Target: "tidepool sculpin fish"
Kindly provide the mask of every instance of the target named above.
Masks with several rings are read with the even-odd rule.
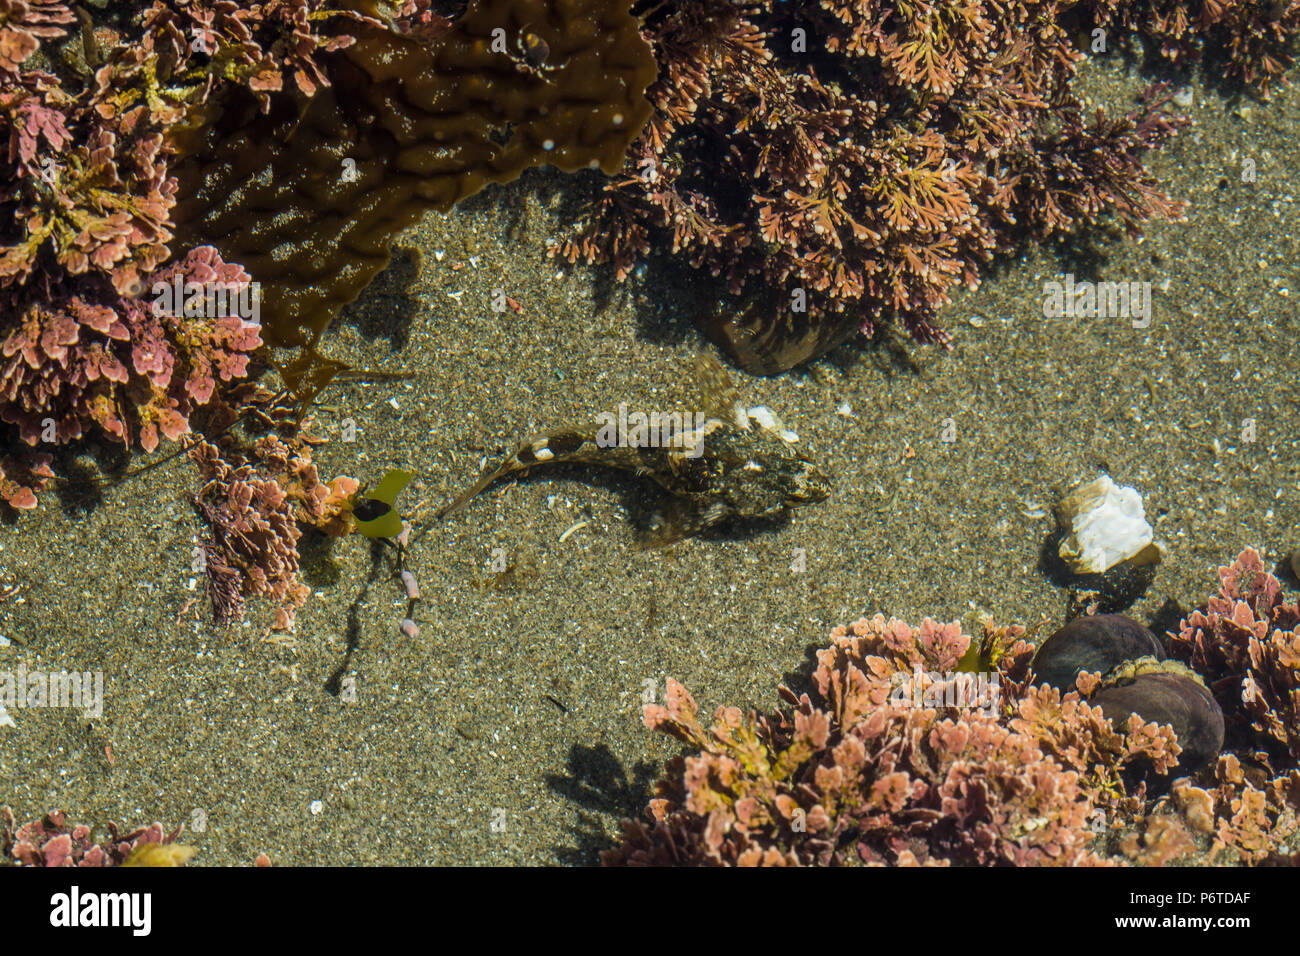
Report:
[[[725,370],[713,358],[701,356],[695,363],[709,413],[626,414],[625,407],[586,425],[559,428],[528,437],[502,464],[488,468],[475,483],[438,513],[439,518],[457,511],[498,479],[545,465],[576,464],[615,469],[651,480],[669,494],[668,513],[651,532],[651,544],[661,546],[698,532],[728,518],[772,518],[800,505],[827,499],[831,480],[794,447],[768,415],[745,411]]]

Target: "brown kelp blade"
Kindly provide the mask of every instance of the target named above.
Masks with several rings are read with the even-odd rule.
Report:
[[[526,168],[549,164],[569,172],[595,166],[614,173],[652,110],[643,92],[658,71],[625,0],[475,0],[447,30],[424,40],[375,27],[346,26],[358,42],[322,58],[331,82],[308,99],[295,91],[272,93],[267,114],[245,90],[211,103],[175,141],[184,158],[176,165],[180,197],[175,210],[179,247],[212,244],[227,261],[240,262],[260,285],[263,340],[269,347],[301,350],[306,368],[288,367],[309,389],[318,387],[322,359],[311,345],[342,305],[354,300],[389,261],[391,240],[429,210],[445,211],[490,183],[512,181]],[[520,52],[545,48],[544,62]]]

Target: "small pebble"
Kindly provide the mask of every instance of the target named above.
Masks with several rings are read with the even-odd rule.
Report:
[[[401,580],[405,588],[408,599],[418,599],[420,595],[418,584],[413,573],[407,570],[403,570],[400,574]]]
[[[321,813],[323,809],[323,803],[319,800],[315,800],[310,803],[309,808],[311,815],[317,815]]]

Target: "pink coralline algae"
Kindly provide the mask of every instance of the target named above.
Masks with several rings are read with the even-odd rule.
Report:
[[[0,0],[0,70],[16,72],[21,64],[37,50],[40,44],[39,38],[54,38],[64,35],[66,25],[75,22],[75,17],[64,0]]]
[[[13,509],[28,510],[36,508],[37,502],[34,491],[42,488],[54,475],[51,465],[53,457],[44,453],[27,453],[16,458],[9,455],[0,458],[0,495]]]
[[[1009,2],[842,0],[760,4],[746,0],[638,0],[634,7],[661,69],[648,93],[657,111],[631,150],[623,174],[605,185],[576,234],[553,249],[570,261],[610,262],[620,280],[653,250],[666,249],[719,278],[735,297],[713,315],[698,312],[694,321],[750,372],[778,372],[823,353],[855,333],[891,318],[921,341],[949,341],[938,320],[957,283],[975,287],[991,259],[1013,253],[1024,241],[1057,239],[1093,227],[1110,214],[1135,235],[1142,221],[1177,216],[1183,205],[1167,197],[1144,167],[1144,153],[1163,144],[1182,122],[1164,112],[1165,96],[1151,96],[1129,116],[1107,116],[1086,106],[1075,81],[1087,51],[1100,58],[1139,34],[1175,63],[1206,56],[1216,74],[1265,88],[1291,63],[1300,23],[1300,3],[1215,0],[1013,0]]]
[[[158,311],[152,289],[157,282],[226,283],[245,289],[249,276],[208,247],[191,250],[167,265],[176,182],[168,172],[167,127],[150,111],[149,96],[133,88],[115,60],[80,81],[25,67],[38,51],[39,40],[61,38],[74,18],[65,3],[0,1],[0,416],[26,445],[52,447],[94,435],[152,451],[163,436],[173,440],[188,432],[192,413],[213,400],[217,385],[246,375],[249,354],[262,343],[258,327],[228,310],[187,315]],[[51,456],[45,452],[14,450],[1,466],[0,493],[13,508],[34,508],[36,491],[50,476]]]
[[[436,30],[441,20],[430,12],[428,0],[342,6],[322,0],[277,0],[249,5],[220,0],[161,0],[118,5],[113,14],[82,22],[81,37],[69,37],[75,6],[58,0],[0,0],[0,416],[28,446],[56,446],[96,434],[147,451],[189,433],[194,412],[221,399],[221,385],[247,375],[249,354],[263,343],[258,326],[226,311],[160,315],[150,290],[179,276],[187,283],[248,285],[249,275],[205,246],[189,250],[171,248],[178,179],[171,172],[187,134],[220,116],[223,90],[246,87],[267,109],[271,92],[290,86],[309,96],[327,81],[317,57],[353,44],[347,23],[420,31]],[[31,509],[52,460],[43,452],[15,452],[0,465],[0,494],[14,508]],[[34,65],[59,68],[58,76]]]
[[[120,61],[115,71],[145,78],[156,76],[198,78],[208,92],[220,81],[241,85],[254,92],[265,110],[270,108],[269,94],[291,85],[308,97],[330,83],[317,60],[318,55],[343,49],[355,43],[355,37],[340,31],[324,35],[323,24],[349,22],[385,25],[384,21],[355,10],[326,4],[320,0],[273,0],[249,5],[225,0],[156,0],[142,14],[142,42]],[[428,0],[395,5],[406,27],[426,21]],[[163,117],[177,120],[184,111],[179,104]]]
[[[261,436],[254,444],[252,458],[265,473],[273,476],[284,489],[287,499],[293,503],[296,520],[333,536],[345,535],[351,528],[350,500],[359,487],[359,482],[343,474],[325,482],[320,478],[317,465],[313,461],[308,446],[322,441],[311,436],[309,430],[314,422],[307,418],[299,426],[296,434],[290,438],[268,435]]]
[[[1206,58],[1207,65],[1233,80],[1258,87],[1265,93],[1294,61],[1293,39],[1300,30],[1300,4],[1292,0],[1269,0],[1265,2],[1240,2],[1236,0],[1092,0],[1082,6],[1093,21],[1119,38],[1129,34],[1144,36],[1163,57],[1179,65]]]
[[[1259,553],[1249,548],[1231,565],[1220,569],[1220,592],[1191,614],[1170,642],[1170,655],[1185,662],[1205,676],[1231,724],[1240,732],[1250,733],[1260,746],[1288,757],[1292,765],[1300,761],[1300,607],[1295,600],[1287,601],[1280,582],[1265,569]]]
[[[1060,0],[892,3],[858,0],[763,4],[725,0],[684,0],[670,5],[644,0],[634,5],[661,69],[648,93],[657,111],[630,152],[624,173],[605,186],[576,235],[553,250],[570,260],[611,262],[621,280],[653,248],[669,248],[694,266],[724,280],[735,301],[696,322],[750,372],[775,373],[819,355],[861,329],[869,333],[881,316],[894,318],[920,341],[949,341],[937,318],[956,284],[976,286],[987,263],[1029,239],[1049,239],[1094,225],[1109,213],[1136,234],[1139,221],[1176,215],[1182,206],[1168,199],[1143,167],[1143,153],[1164,143],[1179,124],[1154,96],[1127,118],[1091,113],[1073,87],[1082,55],[1073,42],[1069,20],[1077,4]]]
[[[17,825],[10,807],[0,808],[0,860],[12,861],[21,866],[48,867],[104,867],[122,865],[135,849],[148,844],[170,845],[181,835],[182,827],[169,832],[159,822],[124,833],[111,820],[107,825],[109,833],[107,840],[95,841],[90,827],[83,824],[69,826],[64,812],[55,811],[38,820]]]
[[[261,344],[259,328],[237,315],[185,316],[154,308],[154,301],[101,289],[96,301],[74,294],[52,306],[32,300],[0,342],[0,418],[18,426],[20,437],[33,447],[43,441],[59,444],[83,437],[93,425],[121,443],[154,450],[161,435],[174,441],[189,431],[189,415],[212,398],[217,383],[237,380],[247,373],[250,353]],[[151,275],[147,282],[171,287],[176,280],[208,286],[218,282],[242,291],[250,280],[240,267],[223,262],[212,247],[199,247],[182,260]]]
[[[359,484],[347,475],[323,483],[302,438],[284,439],[269,433],[260,437],[248,449],[222,449],[208,441],[192,440],[190,455],[198,464],[204,484],[193,499],[210,532],[203,546],[208,591],[216,620],[222,624],[245,617],[247,595],[263,596],[276,605],[275,628],[292,628],[296,610],[306,601],[310,590],[298,579],[300,522],[330,534],[344,534],[349,525],[349,500]]]
[[[216,619],[223,624],[245,616],[245,595],[260,595],[280,604],[291,623],[293,612],[305,602],[309,591],[298,579],[298,559],[297,545],[300,535],[292,503],[275,479],[258,476],[250,462],[232,466],[224,460],[217,446],[199,440],[191,448],[191,453],[206,481],[195,497],[195,505],[210,528],[210,539],[205,543],[207,584]]]
[[[624,821],[621,845],[601,855],[609,865],[1116,864],[1162,865],[1190,859],[1231,864],[1290,864],[1300,860],[1300,764],[1297,753],[1300,668],[1296,635],[1300,614],[1252,549],[1220,571],[1221,591],[1184,621],[1169,650],[1202,677],[1236,725],[1213,762],[1190,777],[1177,774],[1182,749],[1172,727],[1146,722],[1131,712],[1121,726],[1092,701],[1131,661],[1105,675],[1080,672],[1068,693],[1035,680],[1023,629],[986,626],[982,640],[973,643],[956,624],[914,626],[879,615],[833,631],[804,695],[780,687],[784,709],[764,715],[723,706],[707,729],[689,692],[670,680],[666,704],[645,707],[645,724],[685,742],[693,752],[671,759],[642,821]],[[971,670],[996,678],[993,701],[969,697]]]
[[[919,628],[879,616],[833,631],[830,646],[819,653],[811,693],[779,692],[790,709],[763,716],[720,707],[709,729],[698,720],[698,707],[683,687],[670,681],[666,705],[647,705],[644,721],[700,750],[670,762],[645,823],[626,821],[623,846],[603,854],[606,864],[802,865],[1097,864],[1107,861],[1092,846],[1110,811],[1139,795],[1124,793],[1123,770],[1140,759],[1166,769],[1178,755],[1171,731],[1132,719],[1127,728],[1113,729],[1096,708],[1050,687],[1027,688],[1025,670],[1031,648],[1019,639],[1020,629],[987,630],[979,648],[995,648],[996,674],[1008,697],[996,699],[990,712],[928,703],[948,699],[950,691],[931,682],[959,682],[953,673],[972,646],[957,624],[939,625],[927,619]],[[906,680],[924,684],[920,701],[896,691]]]
[[[191,411],[210,400],[216,380],[228,381],[245,375],[249,353],[261,343],[258,328],[236,315],[187,316],[160,313],[148,292],[157,282],[230,283],[242,289],[250,279],[238,266],[224,263],[211,247],[198,248],[163,270],[175,181],[166,176],[161,133],[147,129],[141,108],[107,122],[91,107],[68,96],[48,74],[28,73],[0,95],[0,136],[8,140],[9,176],[15,187],[0,195],[0,210],[9,215],[17,231],[10,243],[0,233],[0,420],[16,425],[26,444],[64,444],[97,428],[116,441],[153,450],[161,434],[173,439],[188,431]]]
[[[0,281],[5,287],[28,285],[34,276],[50,280],[60,275],[59,266],[71,277],[93,272],[107,276],[118,294],[139,294],[142,278],[168,258],[169,220],[177,184],[168,176],[163,133],[150,122],[144,106],[105,117],[85,93],[73,98],[51,74],[33,71],[11,78],[0,98],[0,137],[8,141],[8,177],[16,186],[4,195],[5,205],[23,233],[0,245]]]

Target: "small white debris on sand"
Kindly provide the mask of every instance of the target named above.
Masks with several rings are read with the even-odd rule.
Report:
[[[584,520],[575,523],[563,532],[559,538],[559,542],[563,542],[571,535],[577,531],[589,525],[590,521]]]
[[[798,442],[799,436],[791,430],[786,429],[782,421],[768,407],[760,405],[747,409],[745,414],[750,421],[757,424],[764,429],[778,435],[784,440],[790,443]]]
[[[1141,495],[1133,488],[1117,486],[1108,475],[1103,474],[1095,480],[1075,487],[1057,507],[1057,517],[1061,530],[1066,535],[1059,547],[1059,555],[1077,574],[1103,573],[1124,560],[1133,560],[1140,565],[1159,561],[1159,549],[1153,544],[1154,530],[1146,519]]]

